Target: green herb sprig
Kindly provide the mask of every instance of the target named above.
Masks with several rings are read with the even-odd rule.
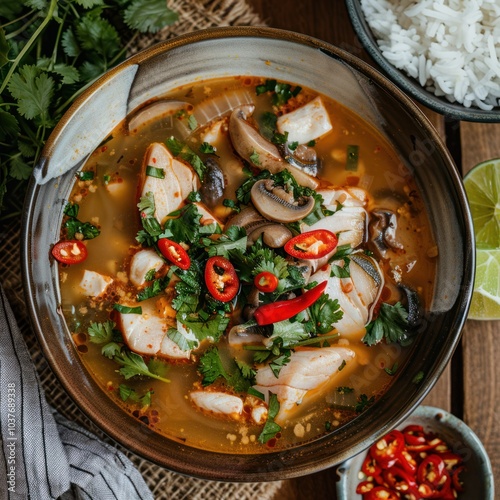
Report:
[[[2,221],[19,217],[28,179],[38,161],[45,142],[56,124],[77,96],[106,71],[125,59],[128,48],[132,45],[140,33],[155,32],[177,20],[178,14],[167,7],[164,0],[3,0],[0,4],[0,217]]]

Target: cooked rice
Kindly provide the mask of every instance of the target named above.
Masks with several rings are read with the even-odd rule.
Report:
[[[367,21],[375,36],[384,57],[393,65],[417,80],[427,90],[437,96],[443,96],[451,102],[458,102],[467,107],[476,106],[487,111],[499,105],[500,89],[500,0],[494,0],[393,0],[361,0],[362,9]]]

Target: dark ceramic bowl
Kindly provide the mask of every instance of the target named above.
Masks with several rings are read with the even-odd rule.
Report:
[[[444,97],[439,97],[428,91],[415,79],[408,76],[393,65],[385,58],[377,43],[376,39],[367,22],[362,10],[360,0],[346,0],[347,9],[354,29],[362,45],[388,78],[407,94],[429,108],[451,119],[476,122],[500,122],[500,108],[498,107],[490,111],[480,109],[476,107],[467,108],[459,103],[451,103]]]
[[[400,430],[409,425],[421,425],[425,432],[430,432],[437,435],[446,442],[453,451],[462,457],[465,468],[463,475],[464,491],[458,495],[458,500],[475,498],[483,500],[494,500],[494,479],[490,460],[481,442],[474,432],[462,421],[448,412],[437,408],[425,406],[419,406],[413,414],[403,423],[399,426]],[[358,475],[367,452],[363,452],[342,464],[338,469],[340,479],[337,484],[337,500],[362,500],[362,495],[356,493],[356,488],[360,481]]]
[[[338,48],[307,36],[273,29],[244,27],[216,29],[189,34],[158,45],[138,54],[105,75],[82,95],[63,118],[49,140],[34,174],[25,206],[22,261],[27,302],[33,325],[47,360],[63,386],[87,416],[109,435],[128,449],[169,469],[207,479],[235,481],[264,481],[300,476],[338,464],[359,453],[409,415],[435,383],[458,343],[472,293],[474,260],[472,223],[462,183],[450,157],[436,132],[411,100],[370,66]],[[434,298],[425,312],[418,341],[412,347],[411,362],[399,367],[397,378],[386,394],[370,408],[348,424],[326,436],[295,448],[263,454],[231,455],[196,449],[160,436],[119,408],[102,390],[81,362],[61,312],[58,267],[50,257],[50,248],[58,240],[63,207],[74,181],[74,174],[94,149],[125,115],[150,99],[195,79],[205,79],[226,75],[257,75],[291,81],[328,95],[350,108],[374,126],[391,142],[415,177],[428,210],[429,219],[439,251]]]

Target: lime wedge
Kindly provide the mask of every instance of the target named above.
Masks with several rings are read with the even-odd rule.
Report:
[[[467,173],[464,179],[464,183],[471,210],[474,226],[477,248],[500,248],[500,158],[480,163]]]
[[[479,320],[490,320],[500,318],[500,249],[488,249],[478,248],[476,251],[476,272],[473,295],[468,318]]]

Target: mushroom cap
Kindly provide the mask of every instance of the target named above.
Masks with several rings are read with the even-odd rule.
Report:
[[[303,203],[298,203],[292,200],[291,196],[282,188],[274,185],[274,182],[269,179],[263,179],[256,182],[251,190],[251,199],[256,209],[266,218],[273,221],[287,223],[294,222],[303,219],[314,209],[315,201],[313,197],[302,198]]]

